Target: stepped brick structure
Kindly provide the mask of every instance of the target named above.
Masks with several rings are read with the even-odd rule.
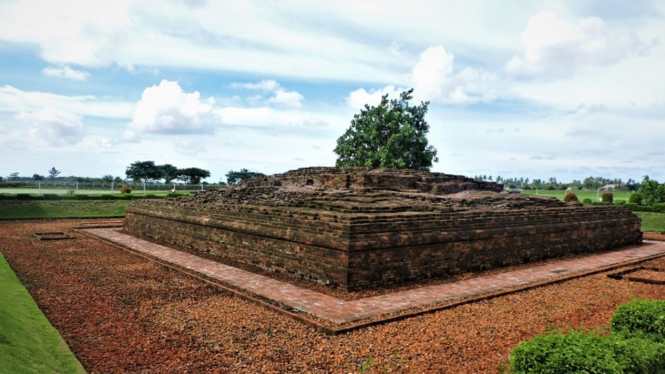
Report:
[[[501,184],[477,181],[460,176],[409,170],[352,168],[304,168],[282,174],[246,180],[239,186],[176,199],[134,201],[127,209],[124,230],[130,234],[163,244],[199,250],[295,276],[352,290],[388,284],[443,276],[577,254],[604,251],[623,246],[641,243],[640,218],[625,208],[609,206],[586,206],[567,204],[552,198],[504,192]]]

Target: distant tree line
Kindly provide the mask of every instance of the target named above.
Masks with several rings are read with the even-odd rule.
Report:
[[[504,178],[500,176],[495,177],[484,175],[475,175],[474,179],[480,181],[493,181],[504,184],[507,188],[514,189],[532,189],[555,190],[565,190],[569,189],[580,190],[595,190],[607,186],[613,186],[612,190],[635,191],[640,187],[641,184],[630,178],[624,182],[621,178],[588,177],[583,180],[574,180],[571,182],[559,182],[556,177],[551,177],[546,180],[536,178],[532,180],[523,177],[517,178]]]
[[[203,179],[210,177],[210,171],[195,167],[178,168],[170,164],[157,165],[152,161],[136,161],[128,166],[125,173],[127,177],[135,181],[140,181],[147,183],[163,179],[165,183],[170,183],[175,179],[187,184],[200,184]]]

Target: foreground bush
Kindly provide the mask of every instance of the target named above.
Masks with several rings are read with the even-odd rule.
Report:
[[[620,305],[612,316],[611,323],[612,332],[618,334],[625,336],[648,339],[657,342],[665,342],[665,301],[636,300],[629,303]]]
[[[564,202],[579,202],[577,195],[571,192],[571,193],[566,194],[564,198]]]
[[[593,332],[586,333],[572,331],[566,335],[560,333],[545,335],[540,335],[529,341],[521,343],[511,351],[510,357],[511,373],[516,374],[536,373],[541,374],[567,374],[578,373],[617,374],[650,374],[665,373],[665,345],[648,340],[636,338],[626,339],[616,335],[606,336],[598,335]]]
[[[532,340],[521,343],[510,352],[510,369],[511,374],[542,373],[552,374],[579,373],[665,374],[665,310],[665,301],[636,300],[618,307],[611,320],[611,335],[602,335],[592,332],[586,333],[573,331],[567,334],[557,333],[536,336]]]
[[[583,204],[588,204],[588,205],[592,204],[592,200],[590,198],[586,198],[583,200]]]

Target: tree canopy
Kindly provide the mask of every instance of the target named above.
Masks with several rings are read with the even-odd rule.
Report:
[[[126,176],[135,180],[142,180],[145,182],[149,182],[153,180],[160,179],[162,178],[162,173],[159,167],[155,165],[154,161],[137,161],[129,165],[126,170]]]
[[[227,183],[230,185],[236,185],[238,184],[242,181],[240,180],[256,177],[264,176],[265,174],[258,172],[252,172],[245,168],[243,168],[238,171],[231,170],[225,175],[227,179]]]
[[[174,180],[178,178],[178,168],[170,164],[163,164],[165,165],[160,165],[159,167],[160,171],[161,169],[162,177],[167,184]]]
[[[334,151],[338,155],[337,166],[361,166],[379,168],[406,168],[422,170],[429,170],[434,162],[438,162],[437,151],[433,146],[429,145],[426,136],[429,130],[429,126],[424,118],[428,108],[429,102],[423,102],[416,106],[411,106],[408,101],[412,99],[413,88],[401,93],[399,99],[388,100],[388,94],[383,96],[378,106],[365,105],[359,114],[355,114],[348,129],[337,141],[337,146]]]
[[[211,176],[210,171],[194,167],[190,168],[178,169],[177,174],[177,179],[182,181],[188,184],[197,184],[201,183],[201,180]]]
[[[49,177],[49,179],[55,179],[61,172],[54,167],[53,167],[48,171]]]
[[[651,205],[655,203],[661,203],[665,202],[665,184],[660,184],[655,180],[650,179],[649,176],[644,176],[641,184],[637,192],[641,200],[641,204],[646,205]]]
[[[41,175],[35,173],[34,175],[33,173],[32,179],[36,181],[41,181],[45,179],[45,177]]]

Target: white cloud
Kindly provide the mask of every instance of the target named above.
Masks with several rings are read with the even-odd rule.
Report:
[[[128,129],[132,131],[153,133],[172,134],[199,133],[212,133],[221,122],[221,118],[214,110],[215,101],[212,97],[201,101],[200,92],[185,93],[177,82],[162,80],[159,85],[152,86],[145,89],[141,98],[137,103],[133,119]]]
[[[399,93],[406,89],[397,88],[393,85],[390,85],[383,88],[377,89],[371,89],[368,91],[362,88],[353,91],[346,97],[346,103],[353,108],[363,108],[365,105],[374,106],[378,105],[381,101],[382,96],[388,94],[390,99],[399,97]]]
[[[63,78],[80,81],[85,81],[89,77],[89,73],[84,71],[72,69],[68,66],[64,65],[59,67],[53,66],[47,67],[42,70],[42,73],[47,76]]]
[[[571,76],[578,68],[589,65],[611,65],[634,53],[638,55],[645,53],[649,48],[634,32],[617,33],[609,25],[598,17],[589,17],[580,20],[575,24],[557,18],[553,12],[548,11],[532,16],[520,39],[525,50],[523,56],[513,56],[506,66],[507,73],[518,75],[539,74],[547,74],[548,76],[565,77]]]
[[[280,84],[274,80],[263,80],[256,83],[231,83],[230,88],[240,89],[257,90],[273,92],[280,88]]]
[[[51,107],[47,107],[38,112],[21,112],[15,117],[27,126],[27,134],[36,145],[57,146],[64,146],[76,144],[82,140],[86,133],[81,116]]]
[[[53,107],[65,111],[87,116],[114,118],[131,118],[134,103],[121,100],[116,100],[96,97],[92,95],[80,95],[70,96],[38,91],[24,91],[9,85],[0,86],[0,112],[30,112],[39,111],[46,107]]]
[[[299,93],[295,91],[288,91],[279,89],[274,92],[273,96],[268,99],[267,103],[275,105],[275,106],[297,108],[302,106],[302,101],[305,100],[304,96]]]
[[[461,105],[495,101],[499,97],[511,95],[507,83],[496,74],[480,69],[468,67],[455,74],[453,68],[454,55],[446,51],[443,46],[435,46],[427,49],[421,54],[419,59],[413,68],[409,77],[409,86],[414,88],[413,96],[416,101],[429,101],[437,103]],[[367,91],[361,88],[350,93],[347,98],[347,103],[351,106],[357,108],[366,104],[375,105],[379,103],[382,96],[388,93],[390,97],[398,97],[400,92],[407,90],[390,85],[380,89]]]
[[[453,64],[454,56],[446,51],[443,46],[437,46],[435,47],[430,47],[421,54],[420,58],[412,70],[412,81],[418,91],[418,95],[426,97],[434,97],[439,98],[445,96],[445,85],[446,81],[453,70]]]
[[[272,93],[271,97],[266,100],[263,95],[254,95],[247,98],[246,100],[250,105],[257,106],[268,104],[279,107],[294,108],[298,108],[302,106],[302,101],[305,100],[304,96],[296,91],[289,91],[283,88],[276,80],[269,79],[253,83],[233,83],[228,87],[236,89],[243,89],[261,91]]]
[[[174,140],[172,144],[173,144],[175,152],[182,155],[196,155],[206,151],[206,147],[204,142],[200,140],[188,139],[178,139]]]

